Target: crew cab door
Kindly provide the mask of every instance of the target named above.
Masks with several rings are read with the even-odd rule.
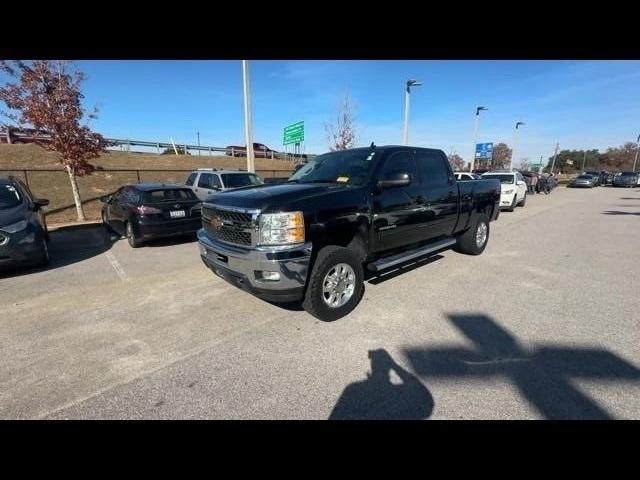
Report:
[[[405,172],[409,174],[411,184],[404,186],[393,187],[382,189],[376,188],[373,195],[373,219],[374,251],[383,251],[415,243],[419,237],[419,230],[422,220],[422,206],[418,200],[422,191],[417,170],[412,152],[409,149],[395,152],[386,158],[378,176],[378,181],[393,177],[394,172]]]
[[[418,200],[423,206],[423,219],[421,223],[420,240],[426,240],[445,235],[452,235],[457,221],[459,206],[459,189],[447,160],[443,153],[437,150],[418,149],[415,153],[416,164],[420,175],[421,188]]]

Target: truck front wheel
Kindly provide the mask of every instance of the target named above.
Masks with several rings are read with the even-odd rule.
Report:
[[[471,255],[480,255],[484,250],[488,241],[490,230],[488,217],[485,215],[478,215],[474,224],[470,228],[457,238],[457,243],[455,248],[458,252]]]
[[[335,246],[325,246],[319,252],[310,275],[303,305],[304,309],[310,314],[323,321],[333,321],[345,316],[353,310],[361,298],[363,291],[363,268],[360,255],[353,249]]]

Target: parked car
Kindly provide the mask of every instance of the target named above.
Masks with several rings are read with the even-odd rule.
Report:
[[[372,147],[330,152],[316,157],[292,176],[287,183],[221,192],[203,204],[202,229],[198,233],[201,257],[205,265],[229,282],[267,300],[275,302],[294,302],[303,300],[303,307],[317,318],[328,321],[347,315],[358,303],[363,292],[364,268],[378,272],[450,247],[467,254],[478,255],[485,249],[490,233],[489,224],[499,216],[500,183],[496,180],[479,180],[456,182],[446,156],[441,150],[400,146]]]
[[[593,175],[587,174],[582,174],[577,177],[570,182],[567,186],[571,188],[592,188],[596,186],[596,180]]]
[[[0,177],[0,268],[13,267],[23,265],[46,265],[49,261],[49,253],[47,244],[49,236],[42,208],[50,203],[47,199],[35,198],[28,187],[18,178],[11,176],[7,177]]]
[[[504,208],[510,211],[514,211],[517,206],[522,206],[523,208],[526,204],[527,192],[527,187],[524,178],[520,172],[489,172],[482,175],[483,179],[495,179],[500,180],[501,186],[501,191],[500,208]]]
[[[631,171],[624,171],[614,177],[613,184],[614,187],[633,187],[638,185],[638,173]]]
[[[594,186],[599,186],[603,183],[604,179],[604,175],[599,171],[586,171],[582,174],[590,175],[594,178],[594,182],[595,182]]]
[[[195,234],[201,225],[201,203],[191,190],[181,185],[154,183],[139,183],[139,184],[123,186],[111,195],[102,196],[101,200],[104,204],[102,208],[102,222],[106,228],[126,237],[130,246],[136,248],[144,245],[145,241],[152,239],[177,235]]]
[[[278,152],[269,148],[265,145],[260,143],[253,143],[253,150],[255,158],[276,158]],[[225,149],[225,154],[229,156],[239,157],[243,156],[247,157],[247,150],[246,146],[236,146],[227,146]]]
[[[455,179],[459,181],[476,180],[482,179],[482,176],[478,174],[474,173],[464,172],[454,172]]]
[[[236,170],[219,170],[212,168],[203,168],[190,173],[185,183],[196,195],[199,199],[204,200],[211,195],[224,190],[243,187],[260,185],[264,183],[256,173]]]

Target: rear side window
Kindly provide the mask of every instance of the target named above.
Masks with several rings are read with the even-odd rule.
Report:
[[[170,201],[176,201],[197,200],[197,198],[193,192],[189,189],[160,189],[158,190],[148,191],[143,193],[143,201],[151,203]]]
[[[422,183],[429,186],[442,186],[448,184],[448,170],[443,157],[438,152],[419,151],[416,152],[416,160]],[[463,177],[462,180],[469,180]]]
[[[197,176],[197,173],[195,172],[190,174],[185,183],[185,185],[190,186],[192,186],[194,183]]]
[[[414,183],[418,181],[417,171],[414,159],[409,151],[400,151],[392,154],[385,162],[380,175],[380,179],[383,180],[391,177],[398,172],[407,172],[410,176],[411,182]]]
[[[221,188],[220,180],[216,174],[206,173],[202,173],[198,181],[198,187],[205,188]]]
[[[10,208],[18,206],[22,203],[21,195],[16,187],[12,185],[0,185],[0,209],[5,208]]]

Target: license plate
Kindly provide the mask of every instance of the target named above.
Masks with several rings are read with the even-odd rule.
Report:
[[[185,215],[186,215],[184,210],[179,210],[177,211],[171,211],[170,214],[170,218],[178,218],[185,217]]]

